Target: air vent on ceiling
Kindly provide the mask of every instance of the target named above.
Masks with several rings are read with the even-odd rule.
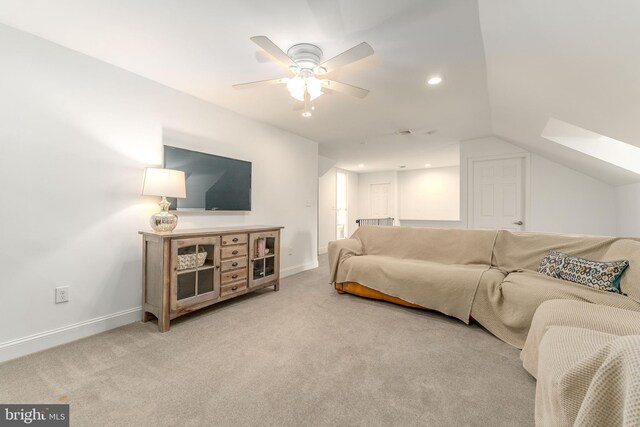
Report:
[[[410,135],[414,132],[410,129],[400,129],[396,131],[396,134],[401,135]]]

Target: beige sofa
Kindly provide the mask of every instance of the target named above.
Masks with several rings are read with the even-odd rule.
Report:
[[[348,239],[329,242],[330,278],[339,290],[350,292],[343,284],[354,284],[384,297],[389,297],[418,306],[439,311],[468,323],[471,316],[500,339],[519,348],[523,346],[535,311],[542,302],[555,299],[572,299],[640,312],[640,242],[635,239],[486,230],[471,230],[362,226]],[[611,261],[627,259],[630,263],[621,280],[621,289],[626,295],[611,293],[548,277],[535,271],[548,250],[556,250],[592,260]]]
[[[536,426],[640,426],[640,312],[621,309],[574,300],[550,300],[541,304],[533,318],[531,328],[521,355],[525,369],[537,378],[536,395]]]

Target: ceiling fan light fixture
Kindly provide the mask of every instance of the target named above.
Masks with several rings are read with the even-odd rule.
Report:
[[[309,77],[305,80],[306,88],[309,93],[312,101],[323,94],[322,89],[322,85],[321,81],[316,78],[312,76],[313,77]]]
[[[304,111],[301,113],[302,117],[303,117],[307,118],[312,116],[312,113],[309,111]]]
[[[287,88],[291,96],[297,100],[304,101],[305,90],[309,95],[312,101],[323,94],[321,81],[312,76],[308,77],[303,77],[297,76],[287,81]]]
[[[297,100],[304,101],[305,85],[305,81],[299,76],[290,79],[287,83],[287,88],[291,96]]]

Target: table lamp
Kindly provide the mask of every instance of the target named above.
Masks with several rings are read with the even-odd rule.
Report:
[[[161,196],[162,198],[159,204],[161,211],[151,216],[150,221],[151,226],[155,231],[162,232],[169,232],[176,228],[178,221],[178,216],[168,211],[170,204],[166,197],[179,198],[186,198],[186,192],[185,175],[183,171],[159,168],[145,168],[144,181],[142,194],[150,196]]]

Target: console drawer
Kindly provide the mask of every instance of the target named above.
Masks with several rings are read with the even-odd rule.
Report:
[[[240,258],[235,258],[227,260],[221,262],[221,272],[225,273],[224,272],[237,269],[246,268],[247,264],[247,259],[246,257],[242,257]]]
[[[246,244],[248,240],[248,235],[246,234],[236,234],[232,235],[223,235],[221,238],[221,245],[223,246],[234,245]]]
[[[247,270],[246,268],[241,270],[236,270],[224,273],[221,276],[221,284],[224,285],[229,283],[238,281],[247,278]]]
[[[242,291],[247,289],[247,280],[242,280],[244,281],[240,281],[231,283],[221,286],[220,291],[220,296],[223,297],[228,295],[231,294]]]
[[[223,259],[239,257],[247,255],[247,245],[237,245],[235,246],[229,246],[221,248],[221,258]]]

